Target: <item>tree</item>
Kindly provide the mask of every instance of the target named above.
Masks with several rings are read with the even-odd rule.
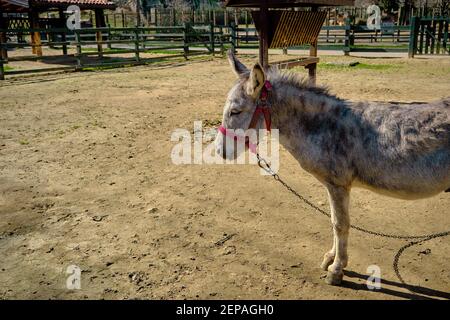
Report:
[[[437,5],[440,10],[440,14],[443,16],[448,16],[450,12],[450,0],[439,0],[437,4]]]
[[[381,9],[387,12],[391,12],[399,9],[399,0],[379,0],[378,3]]]
[[[182,3],[187,6],[193,9],[199,9],[202,5],[205,6],[216,6],[218,5],[220,1],[218,0],[143,0],[148,2],[151,7],[159,6],[163,6],[164,8],[171,7],[177,7],[182,5]]]

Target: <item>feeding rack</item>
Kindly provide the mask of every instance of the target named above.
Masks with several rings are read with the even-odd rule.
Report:
[[[285,48],[293,46],[306,45],[310,45],[309,56],[301,59],[293,59],[275,63],[281,68],[288,68],[296,66],[303,66],[309,70],[310,81],[315,84],[316,76],[316,70],[319,59],[317,56],[317,40],[322,26],[326,17],[326,11],[320,11],[318,7],[333,6],[354,6],[354,0],[247,0],[225,0],[225,7],[230,7],[253,8],[252,15],[259,38],[259,62],[265,68],[269,67],[268,48]],[[303,6],[303,10],[294,9]]]

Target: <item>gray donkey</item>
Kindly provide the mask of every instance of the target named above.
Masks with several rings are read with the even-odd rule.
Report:
[[[327,272],[326,283],[334,285],[340,284],[348,261],[347,244],[350,223],[349,216],[349,193],[353,186],[363,187],[385,195],[406,199],[417,199],[435,195],[446,190],[450,192],[450,97],[442,100],[427,104],[384,103],[374,102],[350,102],[336,97],[323,88],[312,86],[292,73],[279,71],[273,68],[264,71],[258,63],[249,71],[230,51],[227,56],[238,79],[230,91],[224,108],[222,128],[231,129],[248,129],[267,79],[271,84],[272,89],[267,99],[271,114],[273,127],[279,129],[280,142],[298,161],[303,168],[317,178],[327,189],[330,203],[334,238],[332,249],[325,253],[321,268]],[[226,134],[218,134],[215,141],[217,152],[226,159],[234,159],[238,156],[231,144],[226,143]],[[263,127],[263,117],[259,117],[255,130]]]

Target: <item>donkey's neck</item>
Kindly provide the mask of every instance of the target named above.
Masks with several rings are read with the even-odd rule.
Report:
[[[352,160],[348,154],[353,154],[353,145],[349,143],[347,137],[358,133],[358,118],[347,102],[330,95],[325,89],[310,87],[301,83],[286,84],[274,81],[271,98],[272,108],[272,123],[274,129],[279,129],[280,142],[299,162],[303,168],[321,180],[329,178],[327,175],[337,170],[334,161],[338,157],[345,162],[346,166],[351,164]],[[349,181],[340,181],[345,184]],[[348,179],[345,175],[342,179]]]
[[[280,83],[275,82],[273,93],[271,97],[273,127],[279,129],[280,135],[294,137],[300,132],[320,130],[319,126],[325,122],[331,117],[337,117],[345,105],[345,101],[339,99],[327,93],[325,89],[296,84]]]

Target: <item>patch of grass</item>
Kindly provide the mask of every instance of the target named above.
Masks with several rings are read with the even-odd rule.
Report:
[[[371,45],[363,45],[359,44],[357,45],[351,46],[351,48],[358,49],[358,48],[363,49],[387,49],[385,50],[394,49],[403,49],[407,50],[408,48],[408,44],[389,44]]]
[[[342,63],[343,64],[337,63],[323,63],[323,62],[318,64],[319,69],[325,69],[334,70],[338,69],[343,70],[354,70],[352,69],[359,70],[363,69],[372,70],[388,70],[401,67],[399,65],[389,64],[375,64],[359,63],[355,65],[352,66],[348,64]]]
[[[28,145],[29,143],[30,142],[26,139],[23,139],[18,142],[22,145]]]
[[[126,68],[136,66],[136,64],[127,64],[125,61],[123,64],[111,65],[101,65],[93,67],[84,67],[83,66],[82,71],[99,71],[112,69],[121,68]]]
[[[98,51],[97,48],[81,48],[81,51],[84,52],[96,52]]]
[[[115,49],[103,48],[102,53],[119,53],[128,49]],[[98,49],[96,48],[82,48],[82,52],[98,52]]]
[[[142,52],[149,54],[164,54],[168,55],[173,54],[178,54],[183,53],[183,50],[181,49],[176,49],[168,50],[170,49],[153,50],[149,49]]]
[[[15,69],[7,65],[4,65],[4,71],[11,71]]]
[[[116,68],[120,65],[107,65],[110,63],[117,63],[124,62],[122,63],[124,64],[119,66],[122,67],[132,66],[132,64],[127,64],[127,61],[121,58],[108,58],[107,60],[103,61],[102,60],[98,66],[90,67],[83,67],[82,70],[85,71],[97,71]],[[104,64],[106,65],[101,65]]]
[[[352,68],[360,69],[379,70],[386,70],[399,67],[398,65],[388,64],[370,64],[360,63],[355,66]]]

